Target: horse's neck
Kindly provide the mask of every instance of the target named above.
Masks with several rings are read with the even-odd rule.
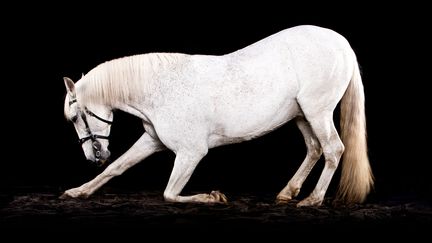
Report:
[[[167,77],[177,70],[176,66],[181,66],[188,55],[180,54],[155,53],[153,54],[137,55],[113,60],[100,65],[92,70],[79,81],[77,86],[82,94],[82,99],[86,102],[97,102],[98,104],[110,106],[115,109],[120,109],[139,116],[136,112],[137,108],[142,107],[160,92],[157,88],[161,86],[161,77]]]
[[[114,105],[118,103],[126,103],[130,100],[134,100],[138,96],[142,96],[145,91],[145,84],[149,82],[148,74],[151,74],[148,69],[145,55],[116,59],[102,64],[94,68],[77,83],[77,87],[80,95],[83,102],[100,103],[98,104]]]

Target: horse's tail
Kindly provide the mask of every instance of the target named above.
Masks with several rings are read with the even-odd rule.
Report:
[[[342,172],[339,188],[337,195],[338,199],[347,203],[360,203],[364,201],[367,195],[373,186],[373,177],[367,153],[366,129],[365,108],[364,104],[365,102],[364,91],[358,63],[355,61],[354,72],[348,87],[341,101],[341,122],[340,120],[342,142],[345,146],[345,150],[343,155]]]

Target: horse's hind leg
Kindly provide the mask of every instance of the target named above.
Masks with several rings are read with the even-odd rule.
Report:
[[[315,115],[305,112],[306,117],[310,124],[313,131],[316,135],[323,149],[325,160],[325,165],[321,175],[315,188],[309,196],[300,202],[299,202],[297,206],[310,206],[321,205],[328,187],[340,160],[342,154],[344,150],[344,146],[339,137],[333,122],[333,112],[320,112],[314,113]]]
[[[293,198],[297,196],[303,183],[318,160],[322,154],[322,150],[319,142],[317,138],[311,128],[309,123],[302,117],[298,117],[296,120],[296,123],[304,138],[307,149],[307,153],[306,157],[301,165],[295,174],[291,179],[283,190],[278,194],[277,199],[277,203],[283,203],[287,202]]]
[[[227,201],[226,196],[218,191],[213,191],[209,194],[199,194],[191,196],[179,196],[182,190],[190,178],[194,170],[198,164],[200,160],[204,157],[207,152],[207,149],[199,153],[197,149],[183,150],[177,151],[173,169],[167,186],[164,192],[164,196],[165,200],[173,202],[185,202],[208,203],[226,203]]]

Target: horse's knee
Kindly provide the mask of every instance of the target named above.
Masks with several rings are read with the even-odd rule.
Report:
[[[177,196],[169,192],[165,191],[163,195],[165,201],[170,202],[175,202],[177,197]]]

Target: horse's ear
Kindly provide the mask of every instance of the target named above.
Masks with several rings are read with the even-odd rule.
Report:
[[[64,77],[64,81],[67,92],[70,96],[74,98],[76,97],[75,88],[74,82],[69,78],[68,77]]]

